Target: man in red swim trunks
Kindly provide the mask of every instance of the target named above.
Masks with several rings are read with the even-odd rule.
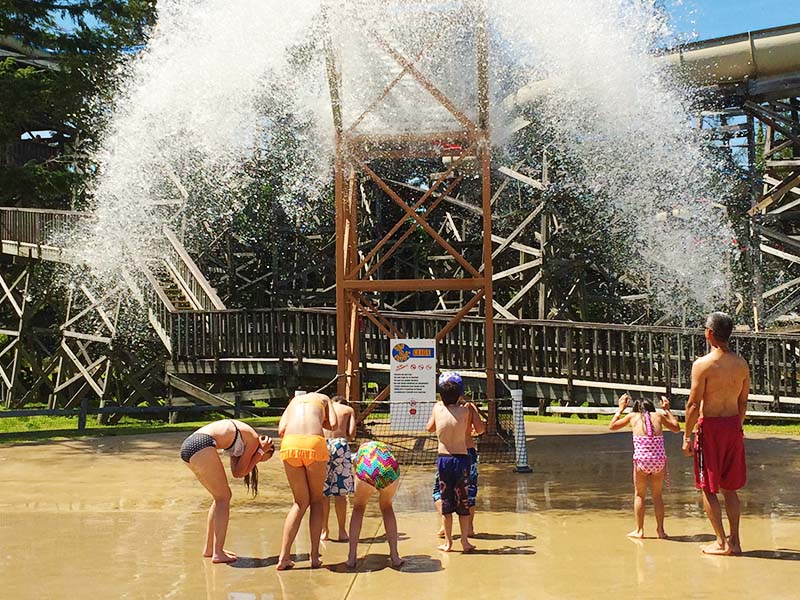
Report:
[[[694,455],[694,463],[696,487],[702,491],[705,510],[716,534],[716,541],[702,548],[704,554],[741,554],[739,530],[740,504],[736,491],[746,484],[744,439],[742,427],[746,412],[750,383],[749,367],[745,361],[729,349],[728,344],[733,328],[732,318],[725,313],[715,312],[708,317],[705,327],[705,336],[712,350],[693,363],[691,390],[686,409],[686,426],[682,450],[686,456]],[[724,497],[731,537],[725,535],[720,504],[717,495],[721,491]],[[698,428],[693,445],[690,437],[696,423]]]

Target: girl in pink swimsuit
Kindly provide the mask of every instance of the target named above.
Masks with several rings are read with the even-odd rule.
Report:
[[[633,470],[635,491],[634,510],[637,526],[628,536],[639,538],[644,538],[644,507],[649,483],[656,517],[658,538],[667,538],[664,528],[664,506],[662,492],[667,460],[663,434],[663,427],[676,433],[680,431],[680,424],[669,409],[669,400],[662,396],[661,403],[663,414],[657,412],[651,401],[641,399],[633,402],[632,412],[625,416],[621,416],[631,399],[628,393],[619,398],[619,408],[612,419],[608,429],[616,431],[630,424],[633,431]]]

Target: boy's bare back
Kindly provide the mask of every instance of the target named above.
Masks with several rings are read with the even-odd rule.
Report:
[[[354,410],[350,407],[344,404],[337,402],[332,402],[331,407],[336,414],[337,418],[337,427],[333,430],[324,430],[325,437],[330,439],[343,438],[351,440],[355,437],[355,421]]]
[[[432,419],[435,424],[435,429],[438,439],[438,454],[461,455],[467,454],[466,437],[471,424],[469,407],[457,405],[446,406],[438,402],[433,408]]]

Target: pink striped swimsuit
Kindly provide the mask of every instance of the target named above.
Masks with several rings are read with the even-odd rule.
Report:
[[[633,435],[633,446],[634,448],[633,459],[634,466],[644,473],[651,474],[657,473],[665,468],[667,460],[665,449],[663,436],[654,436],[650,413],[645,411],[641,414],[644,421],[647,434],[643,436]]]

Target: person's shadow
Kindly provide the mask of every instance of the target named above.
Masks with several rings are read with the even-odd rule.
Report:
[[[777,560],[800,561],[800,551],[787,549],[779,549],[777,550],[754,550],[742,552],[739,556],[742,557]]]
[[[674,536],[670,535],[665,541],[670,541],[686,543],[690,543],[711,542],[717,538],[712,534],[695,534],[693,535],[682,535]]]
[[[503,546],[503,547],[491,549],[482,549],[478,548],[469,552],[463,554],[470,555],[535,555],[536,551],[527,546],[516,547],[508,546]]]
[[[479,540],[500,541],[504,540],[525,541],[531,541],[536,539],[536,536],[525,532],[518,532],[514,534],[505,534],[479,533],[470,537],[473,539]]]
[[[236,568],[247,569],[263,568],[278,565],[279,556],[277,555],[265,558],[245,557],[240,556],[237,560],[231,563],[228,563],[228,566]],[[310,560],[310,554],[299,554],[292,556],[292,560],[296,563]],[[296,565],[293,569],[297,569]]]
[[[385,533],[379,536],[367,537],[361,537],[359,540],[359,544],[372,544],[387,543],[387,538]],[[398,534],[398,541],[401,541],[410,539],[406,533],[400,532]]]
[[[433,558],[429,555],[411,555],[402,557],[405,561],[403,565],[397,568],[391,567],[390,557],[386,554],[368,554],[358,560],[355,568],[350,568],[343,562],[327,565],[326,568],[332,572],[339,573],[354,573],[377,572],[389,568],[405,573],[430,573],[442,571],[443,569],[441,561]]]

